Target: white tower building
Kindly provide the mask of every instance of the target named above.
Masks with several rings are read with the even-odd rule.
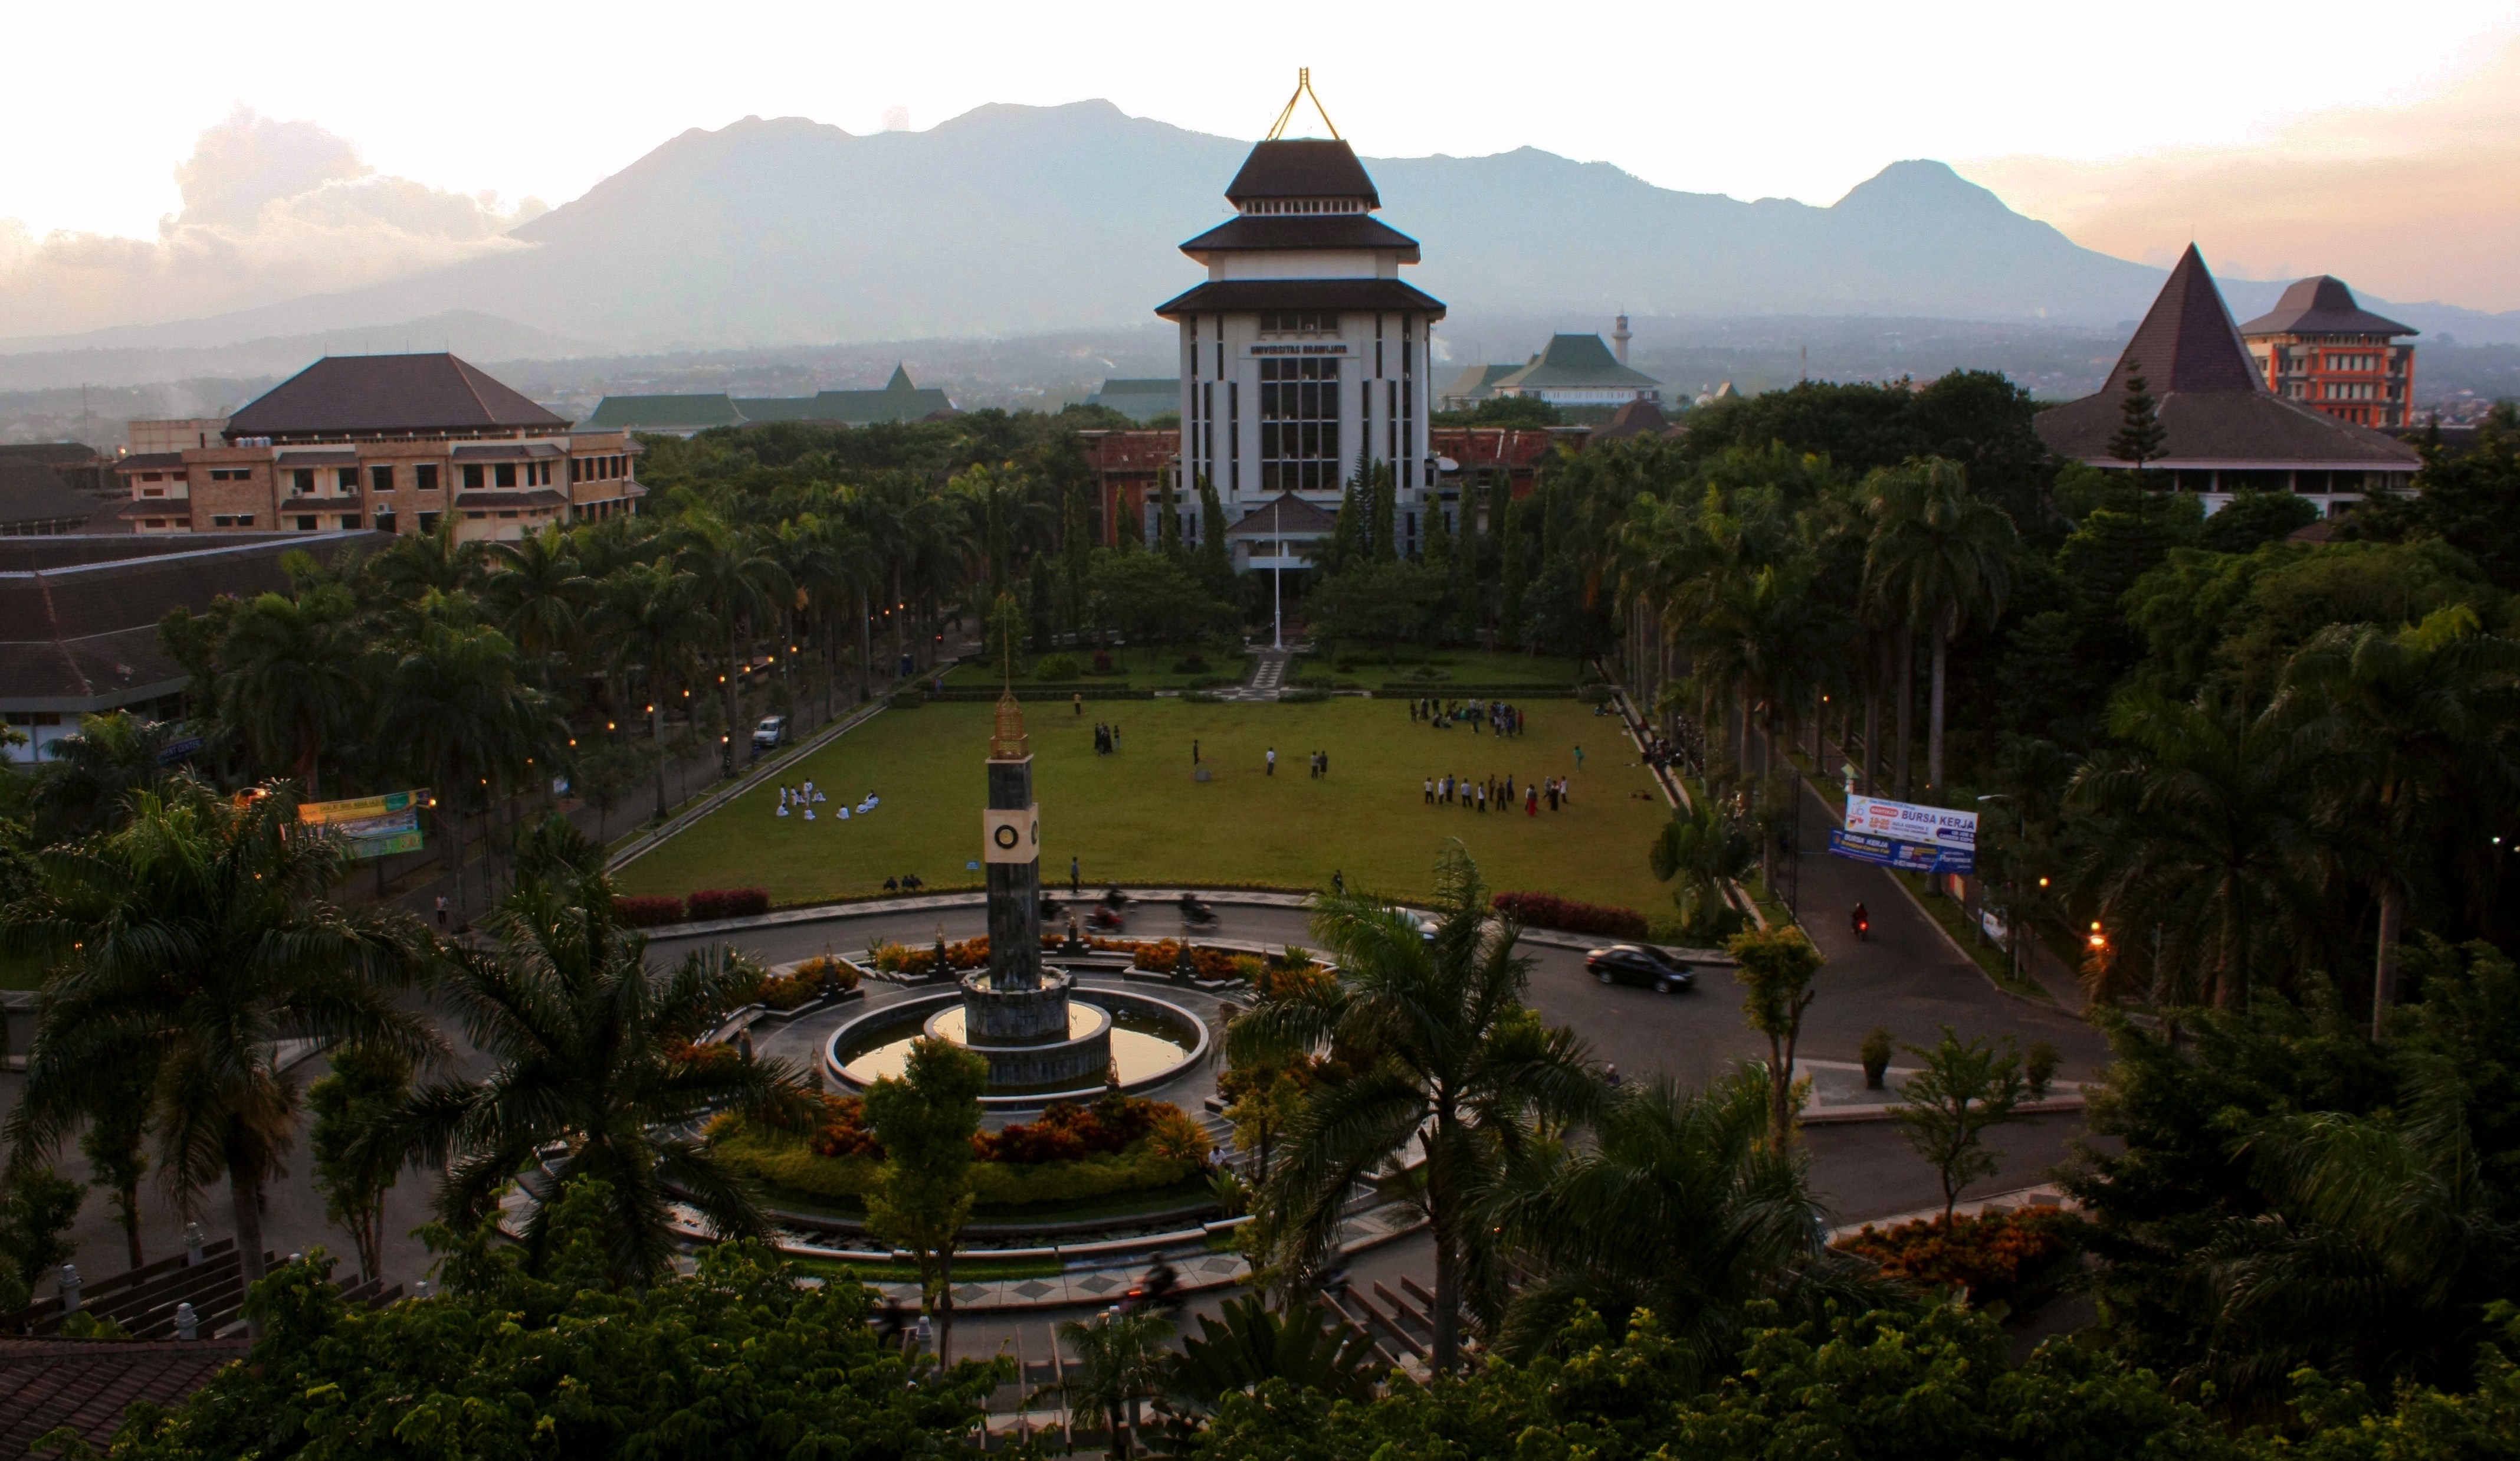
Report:
[[[1348,143],[1334,137],[1258,142],[1226,191],[1236,216],[1180,246],[1209,271],[1207,281],[1156,308],[1180,329],[1182,506],[1191,515],[1186,539],[1224,529],[1289,492],[1317,512],[1281,511],[1285,522],[1319,522],[1319,511],[1333,509],[1360,463],[1389,465],[1396,491],[1395,530],[1404,556],[1418,547],[1436,479],[1428,433],[1431,327],[1445,312],[1442,302],[1398,279],[1399,266],[1419,262],[1418,242],[1370,216],[1380,206],[1376,189]],[[1214,485],[1228,521],[1224,525],[1195,523],[1199,479]],[[1245,567],[1266,567],[1277,558],[1275,536],[1238,542],[1238,558]]]

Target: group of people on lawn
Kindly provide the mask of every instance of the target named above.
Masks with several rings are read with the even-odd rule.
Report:
[[[1524,728],[1524,713],[1516,707],[1501,701],[1441,701],[1430,697],[1411,701],[1412,721],[1422,721],[1440,729],[1466,722],[1475,734],[1485,727],[1501,736],[1520,735]]]
[[[776,816],[783,818],[790,816],[792,811],[800,811],[804,820],[818,820],[816,805],[828,801],[828,795],[809,777],[794,787],[782,783],[776,787]],[[859,815],[869,812],[878,804],[880,799],[871,790],[854,809]],[[844,803],[837,810],[838,820],[849,820],[853,809]]]
[[[1425,805],[1456,805],[1484,813],[1492,808],[1509,812],[1518,797],[1515,779],[1509,773],[1502,778],[1492,774],[1482,781],[1451,775],[1425,778],[1423,793]],[[1554,813],[1571,800],[1571,786],[1567,778],[1548,777],[1537,783],[1524,783],[1519,792],[1525,814],[1536,817],[1543,802]]]

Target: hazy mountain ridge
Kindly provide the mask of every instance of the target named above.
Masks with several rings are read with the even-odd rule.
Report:
[[[458,313],[513,324],[557,351],[696,349],[1012,335],[1143,325],[1153,305],[1200,277],[1175,245],[1227,213],[1220,192],[1250,144],[1127,116],[1105,102],[1044,108],[986,106],[926,131],[857,135],[800,118],[745,119],[715,131],[689,130],[513,236],[535,247],[373,286],[206,319],[0,343],[8,353],[68,352],[210,347],[286,337],[389,337]],[[1479,338],[1481,321],[1555,313],[1580,326],[1624,309],[1645,322],[1656,317],[1876,315],[2110,328],[2140,315],[2164,271],[2088,251],[1935,161],[1896,162],[1829,207],[1662,190],[1605,163],[1582,163],[1530,148],[1483,158],[1369,159],[1390,223],[1421,240],[1426,261],[1410,278],[1451,305],[1450,336]],[[2463,341],[2520,340],[2520,317],[2370,299],[2372,307]],[[2280,285],[2227,281],[2231,306],[2243,318],[2270,306]],[[512,357],[543,353],[531,344],[480,352]]]

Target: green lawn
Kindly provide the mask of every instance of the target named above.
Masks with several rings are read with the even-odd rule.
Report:
[[[1569,700],[1530,702],[1528,734],[1510,741],[1413,723],[1404,702],[1346,699],[1309,705],[1198,705],[1168,701],[1089,704],[1082,717],[1054,703],[1028,707],[1047,882],[1063,885],[1072,855],[1086,880],[1317,887],[1340,869],[1352,884],[1404,894],[1423,893],[1445,838],[1462,838],[1496,890],[1539,890],[1655,912],[1668,909],[1668,890],[1648,873],[1644,852],[1665,809],[1614,722]],[[786,772],[791,783],[810,776],[831,795],[818,821],[777,817],[768,787],[748,794],[622,871],[620,891],[686,894],[700,888],[759,886],[783,904],[878,892],[885,877],[914,872],[932,888],[976,886],[983,768],[992,708],[976,704],[886,710]],[[1423,805],[1421,779],[1448,771],[1463,777],[1574,775],[1574,799],[1564,810],[1536,817]],[[1090,728],[1099,716],[1117,721],[1123,752],[1097,756]],[[871,815],[842,822],[829,814],[874,790],[883,801]],[[1328,749],[1332,775],[1308,779],[1306,755]],[[1213,780],[1195,782],[1190,756],[1194,738]],[[1263,753],[1275,745],[1279,774],[1264,776]],[[1572,749],[1580,743],[1591,753],[1578,774]]]

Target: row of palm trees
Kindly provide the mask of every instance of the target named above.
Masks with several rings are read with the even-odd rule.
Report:
[[[1439,861],[1432,935],[1416,914],[1360,891],[1318,896],[1312,931],[1340,971],[1335,981],[1284,982],[1227,1027],[1225,1046],[1236,1063],[1282,1063],[1294,1056],[1327,1057],[1259,1193],[1268,1267],[1287,1294],[1305,1291],[1331,1261],[1340,1225],[1360,1188],[1415,1203],[1426,1217],[1435,1253],[1432,1363],[1441,1372],[1458,1366],[1465,1315],[1499,1347],[1526,1352],[1555,1335],[1579,1299],[1619,1328],[1638,1308],[1650,1308],[1708,1375],[1725,1363],[1752,1304],[1770,1301],[1808,1313],[1830,1298],[1870,1294],[1856,1268],[1824,1247],[1802,1147],[1774,1137],[1767,1074],[1753,1067],[1704,1091],[1662,1080],[1615,1087],[1573,1033],[1546,1026],[1524,1000],[1530,964],[1508,924],[1495,918],[1476,866],[1456,842]]]
[[[302,1091],[280,1060],[289,1042],[311,1041],[388,1052],[429,1076],[400,1108],[351,1137],[350,1164],[387,1170],[404,1162],[442,1170],[434,1202],[442,1218],[464,1226],[483,1220],[520,1174],[545,1192],[580,1174],[603,1178],[614,1209],[607,1229],[616,1280],[645,1283],[668,1272],[676,1247],[670,1202],[690,1203],[726,1235],[764,1236],[769,1227],[745,1185],[711,1158],[697,1127],[714,1110],[775,1111],[804,1099],[804,1076],[784,1062],[696,1053],[692,1043],[760,979],[760,969],[729,951],[697,951],[669,970],[649,967],[643,935],[618,923],[598,848],[556,818],[535,841],[547,854],[528,865],[478,942],[445,945],[410,914],[330,901],[347,854],[338,839],[300,826],[289,783],[237,799],[182,776],[131,796],[118,825],[34,852],[0,909],[0,940],[50,965],[22,1097],[6,1123],[14,1166],[45,1161],[81,1125],[128,1116],[180,1212],[224,1182],[248,1282],[262,1274],[264,1192],[293,1143]],[[490,1068],[477,1077],[457,1072],[454,1042],[422,1009],[438,1009]],[[541,1242],[539,1203],[522,1235],[530,1248]]]

